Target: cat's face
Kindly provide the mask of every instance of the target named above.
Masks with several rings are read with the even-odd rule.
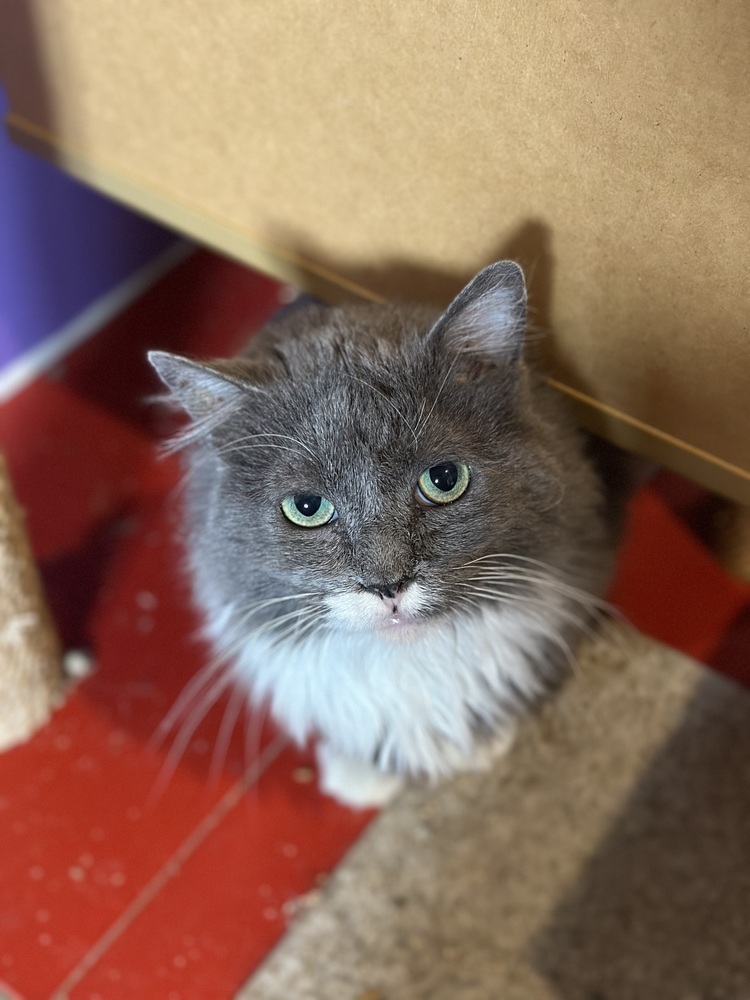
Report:
[[[437,324],[422,311],[379,307],[311,311],[270,329],[253,342],[245,357],[205,368],[162,354],[153,359],[163,378],[196,422],[189,457],[194,479],[190,502],[193,540],[199,560],[227,601],[244,608],[266,599],[266,614],[288,611],[282,599],[296,593],[330,628],[406,637],[445,616],[476,604],[483,560],[501,555],[544,560],[557,543],[561,473],[558,459],[528,406],[526,379],[519,359],[525,301],[519,270],[496,264],[500,270],[476,287],[469,286]]]

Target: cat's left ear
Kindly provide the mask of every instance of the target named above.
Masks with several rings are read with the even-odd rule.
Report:
[[[163,351],[150,351],[147,357],[165,386],[169,389],[172,399],[178,403],[194,421],[203,420],[235,403],[240,403],[243,397],[243,387],[221,369],[221,362],[210,363],[193,361],[183,357]]]
[[[492,360],[501,360],[511,363],[517,362],[521,354],[527,314],[527,297],[523,271],[514,261],[500,261],[485,268],[461,291],[432,329],[430,337],[439,339],[449,346]]]

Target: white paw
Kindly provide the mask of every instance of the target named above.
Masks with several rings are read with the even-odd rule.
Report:
[[[326,744],[320,744],[317,749],[317,756],[320,774],[319,782],[321,790],[349,807],[361,809],[382,807],[388,804],[400,790],[404,782],[400,776],[383,773],[370,765],[340,756]]]

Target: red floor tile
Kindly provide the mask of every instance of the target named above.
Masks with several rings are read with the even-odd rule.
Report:
[[[618,571],[610,592],[610,600],[619,607],[634,626],[647,634],[708,664],[721,636],[744,607],[750,605],[750,587],[731,578],[667,505],[656,488],[646,487],[637,494],[631,505],[627,531],[620,549]]]
[[[135,919],[69,995],[83,1000],[97,994],[110,1000],[173,995],[181,1000],[204,1000],[206,996],[231,997],[252,968],[259,964],[284,932],[301,897],[315,887],[363,829],[369,817],[342,808],[319,796],[312,784],[296,784],[293,774],[309,760],[287,747],[264,774],[258,785],[248,792],[238,786],[228,795],[226,813],[208,832],[199,849],[178,858],[179,875],[167,878],[159,892],[135,915]],[[210,885],[210,892],[195,890]]]

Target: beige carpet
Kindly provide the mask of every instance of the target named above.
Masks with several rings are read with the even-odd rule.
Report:
[[[582,651],[580,675],[542,716],[525,727],[510,754],[487,776],[466,776],[438,789],[411,789],[379,817],[319,895],[303,907],[289,934],[239,996],[244,1000],[614,1000],[750,1000],[750,694],[675,653],[627,632],[621,639],[599,639]]]

